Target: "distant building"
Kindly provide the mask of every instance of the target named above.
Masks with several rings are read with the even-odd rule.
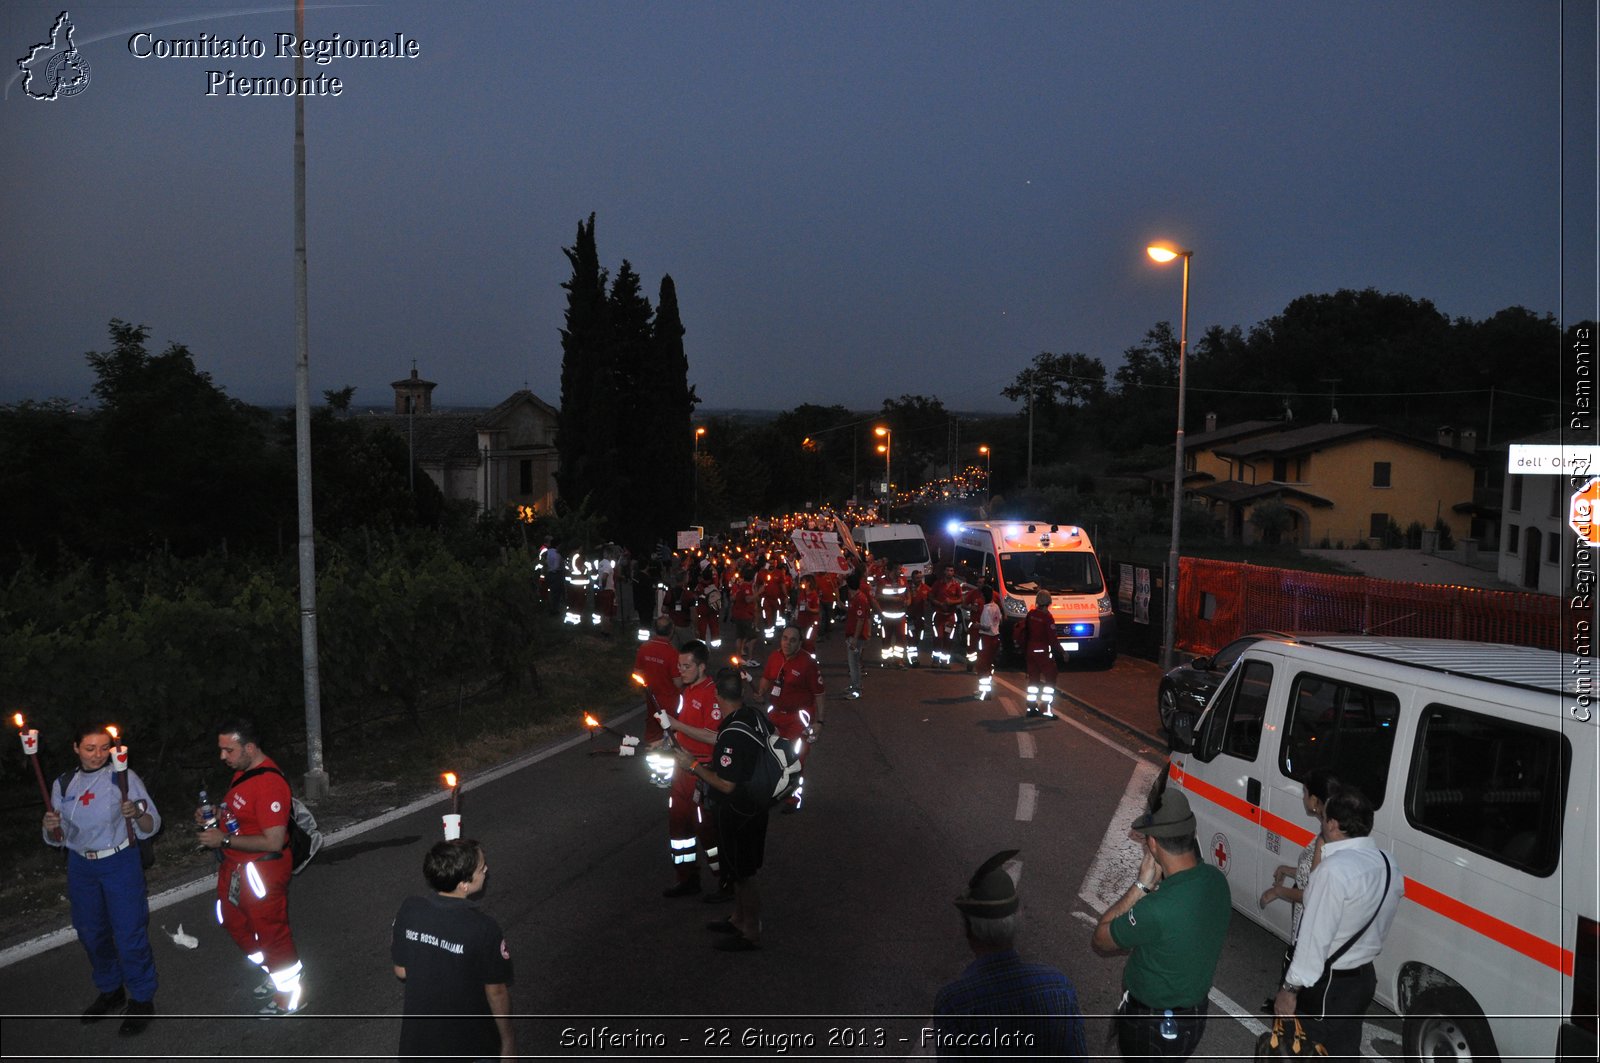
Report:
[[[1529,475],[1506,473],[1502,489],[1501,510],[1502,527],[1497,573],[1502,581],[1549,594],[1564,594],[1578,537],[1566,523],[1573,486],[1564,475]],[[1567,442],[1558,429],[1510,441],[1514,443],[1555,445]],[[1510,443],[1496,449],[1499,467],[1504,470]]]
[[[1256,507],[1269,503],[1285,505],[1293,522],[1283,541],[1303,547],[1381,539],[1391,522],[1403,530],[1415,522],[1430,530],[1441,520],[1457,539],[1470,536],[1477,458],[1472,448],[1419,439],[1374,425],[1328,423],[1296,427],[1290,422],[1247,422],[1218,429],[1209,418],[1206,432],[1186,438],[1184,489],[1187,495],[1204,503],[1221,522],[1229,540],[1253,542],[1257,533],[1249,518]],[[1170,491],[1171,471],[1153,470],[1146,478]]]
[[[558,410],[524,388],[485,412],[433,412],[432,395],[436,383],[420,379],[415,368],[409,377],[392,383],[395,393],[394,414],[369,417],[369,423],[383,423],[409,442],[416,467],[428,475],[447,498],[473,501],[482,512],[493,512],[507,506],[526,505],[548,514],[558,498],[555,477],[559,464],[555,440]]]

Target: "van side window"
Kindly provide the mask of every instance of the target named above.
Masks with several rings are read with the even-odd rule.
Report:
[[[1423,832],[1451,841],[1486,857],[1543,878],[1553,873],[1559,862],[1566,786],[1571,760],[1570,742],[1558,730],[1532,727],[1445,705],[1431,704],[1422,714],[1405,808],[1409,822]]]
[[[987,567],[985,563],[988,556],[986,552],[963,546],[956,546],[954,553],[954,565],[958,578],[971,585],[979,585],[983,582]]]
[[[1259,750],[1262,731],[1272,680],[1273,668],[1268,662],[1251,660],[1233,674],[1214,702],[1195,754],[1202,761],[1211,761],[1219,751],[1253,762]]]
[[[1280,768],[1286,776],[1302,782],[1314,769],[1327,768],[1341,781],[1359,787],[1377,809],[1382,807],[1399,713],[1399,699],[1392,693],[1302,672],[1296,678],[1290,695],[1280,751]]]

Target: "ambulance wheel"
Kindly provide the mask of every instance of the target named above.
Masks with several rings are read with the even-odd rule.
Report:
[[[1482,1063],[1499,1063],[1498,1051],[1488,1024],[1470,996],[1460,989],[1435,988],[1421,994],[1405,1016],[1402,1035],[1404,1059],[1421,1063],[1455,1060]]]

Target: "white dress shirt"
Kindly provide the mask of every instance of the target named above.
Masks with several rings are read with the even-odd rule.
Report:
[[[1351,970],[1372,961],[1380,952],[1403,895],[1403,874],[1393,858],[1378,848],[1372,837],[1360,837],[1325,843],[1321,862],[1313,872],[1304,894],[1304,908],[1294,954],[1284,981],[1302,987],[1316,983],[1329,957],[1367,923],[1382,896],[1382,904],[1375,919],[1337,961],[1335,970]],[[1384,894],[1385,858],[1390,868],[1388,893]]]

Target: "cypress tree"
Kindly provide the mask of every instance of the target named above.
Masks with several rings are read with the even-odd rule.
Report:
[[[573,269],[572,277],[561,285],[567,292],[568,303],[560,339],[563,352],[560,405],[556,438],[560,465],[557,480],[560,495],[570,506],[578,506],[595,488],[592,431],[599,410],[596,406],[597,379],[603,375],[609,346],[607,336],[606,272],[600,269],[594,231],[596,217],[592,212],[586,223],[579,222],[574,246],[562,249]]]

